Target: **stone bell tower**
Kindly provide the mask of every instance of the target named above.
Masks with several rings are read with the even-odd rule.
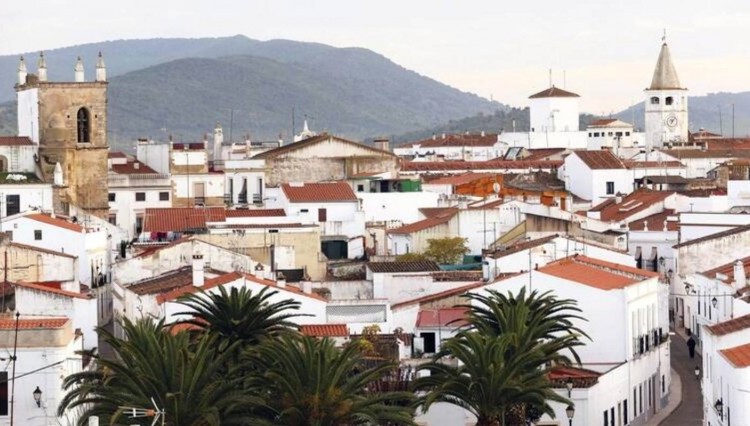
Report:
[[[100,52],[97,64],[96,81],[85,81],[83,62],[79,56],[72,73],[75,81],[59,82],[47,81],[46,62],[41,55],[39,62],[39,75],[25,73],[23,80],[19,70],[19,82],[16,86],[18,102],[18,122],[19,136],[28,136],[38,147],[37,162],[43,181],[55,184],[55,207],[60,213],[67,214],[70,206],[74,205],[96,216],[107,219],[108,211],[107,156],[108,152],[107,133],[107,86],[104,62]]]

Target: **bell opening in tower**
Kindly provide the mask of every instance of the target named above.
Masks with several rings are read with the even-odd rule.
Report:
[[[78,143],[90,143],[89,112],[86,108],[79,108],[77,115],[77,139]]]

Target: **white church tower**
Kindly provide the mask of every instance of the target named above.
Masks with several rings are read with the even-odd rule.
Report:
[[[647,148],[659,148],[672,143],[682,143],[688,141],[688,102],[687,89],[681,86],[675,69],[667,43],[663,42],[650,87],[645,90],[645,135]]]

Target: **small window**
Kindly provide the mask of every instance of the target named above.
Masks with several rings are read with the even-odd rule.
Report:
[[[599,132],[595,132],[594,135],[594,137],[599,137],[600,136]]]
[[[593,134],[590,132],[588,133],[588,137],[592,137]]]
[[[108,196],[108,201],[111,202],[115,202],[116,200],[116,194],[114,193],[109,193]]]
[[[135,195],[135,201],[137,201],[141,202],[146,201],[146,196],[145,192],[136,192]]]
[[[34,239],[38,241],[38,240],[42,240],[42,230],[34,230]]]
[[[674,101],[673,98],[674,97],[669,96],[667,98],[666,96],[665,103],[667,105],[672,105]]]
[[[108,222],[113,225],[116,225],[116,216],[115,214],[111,214],[109,215],[108,216]]]
[[[357,191],[360,192],[364,192],[364,185],[360,184],[358,184],[357,187]]]
[[[309,211],[309,209],[300,209],[300,213],[308,213]]]
[[[615,189],[614,182],[608,181],[610,182],[606,182],[606,193],[607,195],[611,195],[615,193]]]
[[[10,194],[6,196],[6,216],[14,215],[20,213],[20,194]]]
[[[623,136],[623,132],[615,132],[615,136],[617,137],[621,137]]]
[[[169,192],[159,192],[159,201],[168,201],[170,200],[170,196]]]
[[[608,132],[608,136],[611,136],[609,137],[613,136],[613,132]]]
[[[655,96],[650,98],[650,103],[653,105],[658,105],[659,103],[659,98]]]
[[[80,108],[77,113],[77,139],[78,143],[90,143],[90,132],[89,113],[86,108]]]
[[[143,229],[143,216],[140,215],[136,217],[135,229],[136,235],[140,235]]]
[[[630,136],[630,132],[628,131],[626,131],[625,134],[625,136]]]

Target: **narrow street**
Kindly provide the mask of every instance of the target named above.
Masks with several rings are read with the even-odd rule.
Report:
[[[671,336],[670,340],[671,360],[671,366],[677,373],[680,377],[682,382],[682,401],[678,408],[660,424],[670,426],[702,425],[703,414],[702,409],[703,404],[699,380],[695,376],[695,367],[698,366],[702,368],[702,358],[700,354],[696,353],[696,357],[690,360],[685,339],[678,334]]]

